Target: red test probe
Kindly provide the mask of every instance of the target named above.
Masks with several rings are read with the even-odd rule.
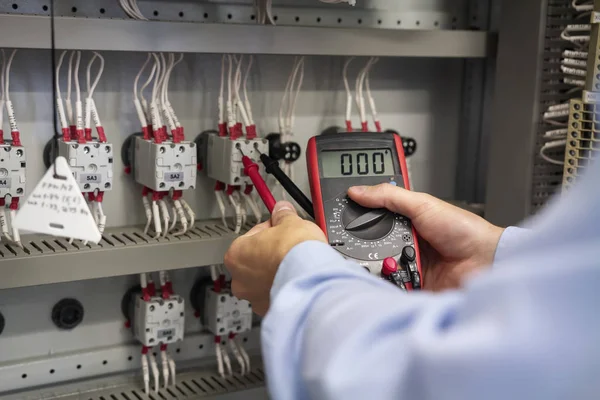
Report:
[[[247,156],[242,154],[242,162],[244,166],[244,173],[250,178],[258,193],[260,197],[270,213],[272,214],[276,203],[276,201],[269,189],[267,185],[261,176],[259,172],[259,166],[255,163]]]

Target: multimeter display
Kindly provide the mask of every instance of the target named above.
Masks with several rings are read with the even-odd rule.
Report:
[[[381,274],[384,259],[393,258],[401,268],[402,278],[408,288],[421,288],[419,250],[415,232],[409,219],[385,209],[368,209],[352,201],[346,193],[351,186],[389,184],[410,189],[404,153],[401,139],[397,134],[385,133],[354,132],[322,135],[310,139],[307,149],[307,163],[316,223],[320,226],[326,235],[330,245],[347,258],[354,260],[374,274]]]
[[[321,155],[322,174],[324,178],[362,177],[383,176],[394,176],[395,172],[391,149],[367,149],[334,151],[323,151]]]

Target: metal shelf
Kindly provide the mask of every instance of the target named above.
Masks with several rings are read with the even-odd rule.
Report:
[[[5,243],[0,245],[0,273],[3,277],[0,281],[0,289],[39,285],[142,273],[147,272],[188,268],[222,263],[224,254],[237,235],[225,229],[219,221],[197,221],[194,227],[185,235],[177,237],[172,236],[156,239],[144,234],[142,229],[138,227],[107,229],[99,245],[89,243],[84,246],[79,240],[70,245],[66,239],[34,235],[27,235],[22,237],[24,249]]]
[[[160,52],[263,54],[284,54],[349,56],[443,57],[450,58],[483,58],[493,52],[493,36],[487,32],[438,30],[397,30],[358,28],[332,28],[199,23],[143,21],[107,19],[56,17],[55,22],[57,48],[67,50],[79,49],[86,50]],[[11,34],[0,35],[0,48],[23,48],[50,49],[50,18],[41,16],[0,15],[0,25],[4,31]]]

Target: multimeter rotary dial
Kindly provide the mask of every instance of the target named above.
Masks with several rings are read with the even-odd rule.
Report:
[[[382,239],[389,235],[393,229],[395,221],[394,214],[384,209],[369,209],[361,206],[350,200],[347,204],[342,213],[342,224],[346,232],[357,238],[370,241],[374,241]]]

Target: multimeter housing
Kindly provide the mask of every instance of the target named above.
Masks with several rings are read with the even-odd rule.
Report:
[[[370,210],[358,205],[347,197],[347,190],[353,186],[364,185],[369,186],[387,183],[410,190],[410,185],[401,137],[394,133],[362,133],[354,132],[329,134],[310,138],[307,149],[307,165],[316,222],[325,233],[331,246],[347,258],[355,261],[376,275],[380,275],[384,259],[391,257],[397,261],[399,266],[407,263],[403,254],[413,253],[412,267],[416,266],[420,277],[423,277],[416,233],[409,218],[384,210]],[[403,272],[403,278],[409,288],[411,281],[409,272]],[[330,173],[336,167],[342,171]],[[335,164],[339,158],[339,166]],[[409,268],[399,268],[403,271]]]

